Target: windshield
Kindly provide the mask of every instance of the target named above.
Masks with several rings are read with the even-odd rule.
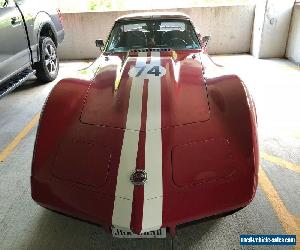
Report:
[[[192,25],[189,21],[179,20],[148,20],[142,21],[139,20],[135,21],[122,21],[116,23],[111,33],[106,49],[107,52],[126,52],[132,49],[151,48],[170,48],[178,50],[184,50],[199,49],[200,47],[196,34]]]

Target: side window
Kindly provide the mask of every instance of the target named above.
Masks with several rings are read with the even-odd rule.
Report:
[[[8,4],[8,0],[0,0],[0,8],[5,8]]]

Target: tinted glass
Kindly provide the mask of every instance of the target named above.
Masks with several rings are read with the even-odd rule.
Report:
[[[178,50],[182,50],[199,49],[200,47],[196,34],[193,27],[189,21],[173,20],[151,20],[147,21],[124,21],[116,23],[111,33],[106,49],[106,51],[113,52],[119,52],[128,51],[132,49],[151,48],[170,48]]]

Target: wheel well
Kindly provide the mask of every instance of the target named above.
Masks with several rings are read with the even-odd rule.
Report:
[[[44,36],[46,37],[50,37],[52,39],[56,46],[57,48],[57,40],[55,35],[50,24],[44,24],[40,32],[40,37]]]

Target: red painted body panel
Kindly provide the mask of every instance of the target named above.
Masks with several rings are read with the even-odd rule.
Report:
[[[166,70],[166,74],[161,77],[161,126],[153,130],[161,130],[163,197],[161,227],[169,227],[173,232],[176,225],[242,207],[250,203],[254,196],[257,185],[258,163],[258,149],[255,107],[252,99],[244,85],[237,76],[229,75],[207,79],[203,74],[202,63],[197,55],[202,51],[176,51],[178,53],[160,52],[161,64]],[[94,80],[65,79],[56,85],[46,103],[40,121],[35,147],[32,168],[32,196],[35,201],[45,207],[99,224],[108,229],[112,226],[112,220],[119,167],[127,121],[130,92],[133,83],[127,72],[135,65],[138,56],[119,53],[120,60],[108,59],[107,64],[98,71]],[[147,129],[146,125],[149,82],[145,79],[143,87],[141,119],[141,126],[129,129],[139,134],[139,139],[135,169],[143,169],[145,162],[145,148]],[[133,231],[139,233],[143,227],[144,186],[135,186],[133,194],[131,220],[130,226]],[[115,91],[117,74],[121,74],[121,81]]]

